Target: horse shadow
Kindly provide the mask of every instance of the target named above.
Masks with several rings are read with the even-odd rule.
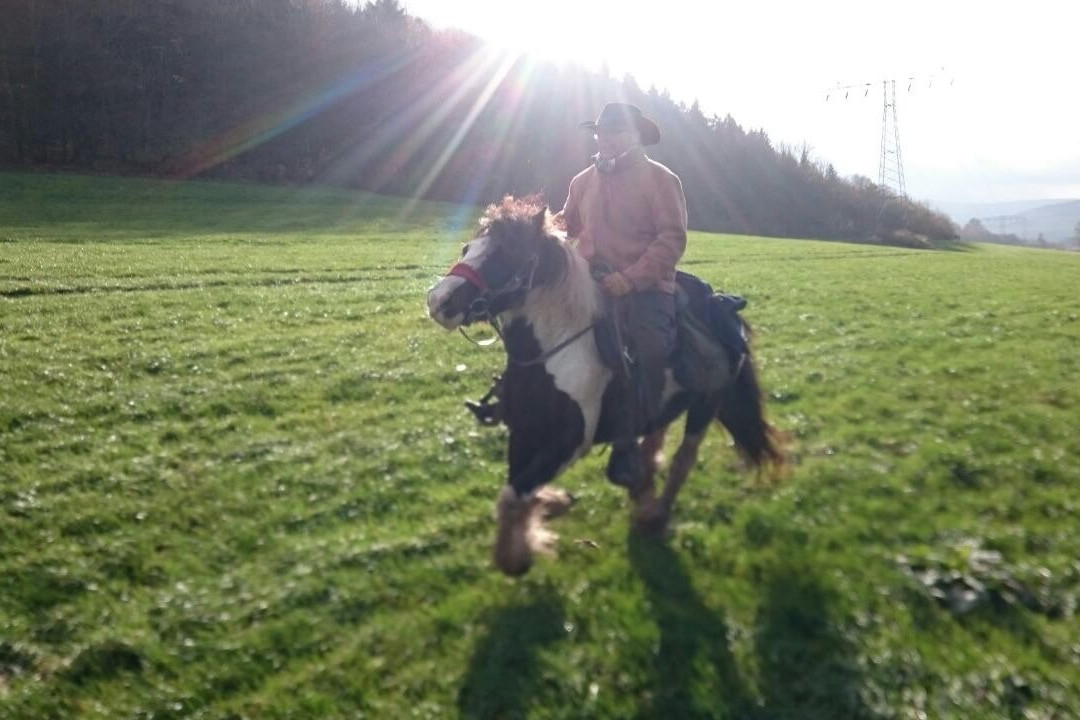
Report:
[[[757,709],[742,678],[729,646],[729,628],[722,611],[709,608],[696,592],[681,558],[667,545],[631,532],[628,538],[628,551],[631,565],[644,583],[660,634],[659,648],[656,654],[653,674],[655,682],[647,704],[638,710],[638,718],[698,718],[721,717],[749,718],[756,715]],[[699,669],[709,674],[711,692],[694,691]]]
[[[765,571],[763,601],[756,616],[753,634],[757,664],[756,683],[751,685],[741,674],[730,647],[730,629],[722,610],[711,608],[700,598],[679,555],[666,545],[631,535],[628,546],[632,566],[644,582],[661,636],[653,675],[655,684],[648,703],[638,711],[638,718],[705,718],[726,717],[752,720],[869,719],[876,717],[861,701],[855,648],[838,632],[828,590],[796,562],[787,561]]]
[[[811,563],[800,563],[797,552],[774,566],[765,578],[764,599],[756,619],[755,645],[759,666],[758,680],[764,708],[764,718],[842,718],[854,720],[875,720],[880,716],[865,704],[861,688],[864,683],[858,661],[858,649],[842,632],[843,620],[836,614],[833,592],[811,573]]]
[[[545,586],[524,602],[515,602],[490,612],[485,622],[486,634],[473,653],[468,670],[457,696],[458,710],[463,718],[486,719],[494,718],[505,719],[524,718],[528,713],[530,703],[540,688],[542,678],[539,650],[565,637],[564,627],[565,611],[560,595],[550,586]]]

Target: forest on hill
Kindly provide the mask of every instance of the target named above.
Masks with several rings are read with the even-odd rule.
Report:
[[[396,0],[379,0],[362,5],[335,0],[7,0],[0,32],[0,165],[12,168],[57,169],[178,178],[212,177],[295,184],[324,183],[384,193],[478,204],[509,194],[543,191],[554,208],[561,207],[570,178],[590,161],[592,138],[577,126],[611,100],[636,103],[663,128],[664,140],[649,153],[683,177],[692,228],[710,231],[884,242],[923,246],[957,237],[956,225],[923,205],[898,199],[866,178],[841,178],[832,166],[812,159],[807,150],[774,145],[763,130],[746,130],[732,117],[709,116],[655,88],[643,89],[633,79],[569,64],[544,63],[500,51],[465,32],[434,29],[406,12]]]

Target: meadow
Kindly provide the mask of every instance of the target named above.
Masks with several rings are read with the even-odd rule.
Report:
[[[792,466],[778,481],[743,473],[719,428],[707,440],[676,511],[674,536],[665,544],[631,536],[625,496],[602,478],[604,457],[594,452],[559,483],[580,498],[570,515],[557,521],[560,554],[515,581],[490,567],[494,498],[504,482],[504,431],[478,428],[461,401],[482,394],[504,357],[437,328],[426,316],[424,292],[457,255],[478,210],[335,190],[7,173],[0,183],[0,718],[798,718],[802,720],[853,718],[1074,718],[1080,715],[1080,381],[1080,254],[983,245],[935,251],[692,233],[684,267],[723,289],[746,296],[772,421],[787,433]]]

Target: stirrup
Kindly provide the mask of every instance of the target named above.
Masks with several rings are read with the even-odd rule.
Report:
[[[486,427],[492,427],[498,425],[502,419],[502,406],[498,399],[502,386],[502,377],[497,375],[493,379],[493,385],[479,401],[465,400],[465,407],[472,413],[479,424]]]

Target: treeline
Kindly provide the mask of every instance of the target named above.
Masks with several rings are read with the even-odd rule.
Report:
[[[5,0],[0,33],[0,163],[13,167],[58,168],[177,177],[209,176],[274,182],[339,184],[373,191],[471,203],[542,190],[556,208],[562,204],[570,178],[588,162],[593,140],[576,126],[610,101],[634,102],[659,123],[666,137],[650,154],[683,176],[693,228],[717,231],[893,242],[917,245],[956,237],[951,221],[920,205],[900,202],[865,178],[846,179],[801,151],[774,146],[763,131],[746,131],[731,117],[707,116],[654,89],[640,89],[632,78],[510,57],[461,32],[434,30],[406,13],[396,0],[383,0],[359,6],[340,0]]]

